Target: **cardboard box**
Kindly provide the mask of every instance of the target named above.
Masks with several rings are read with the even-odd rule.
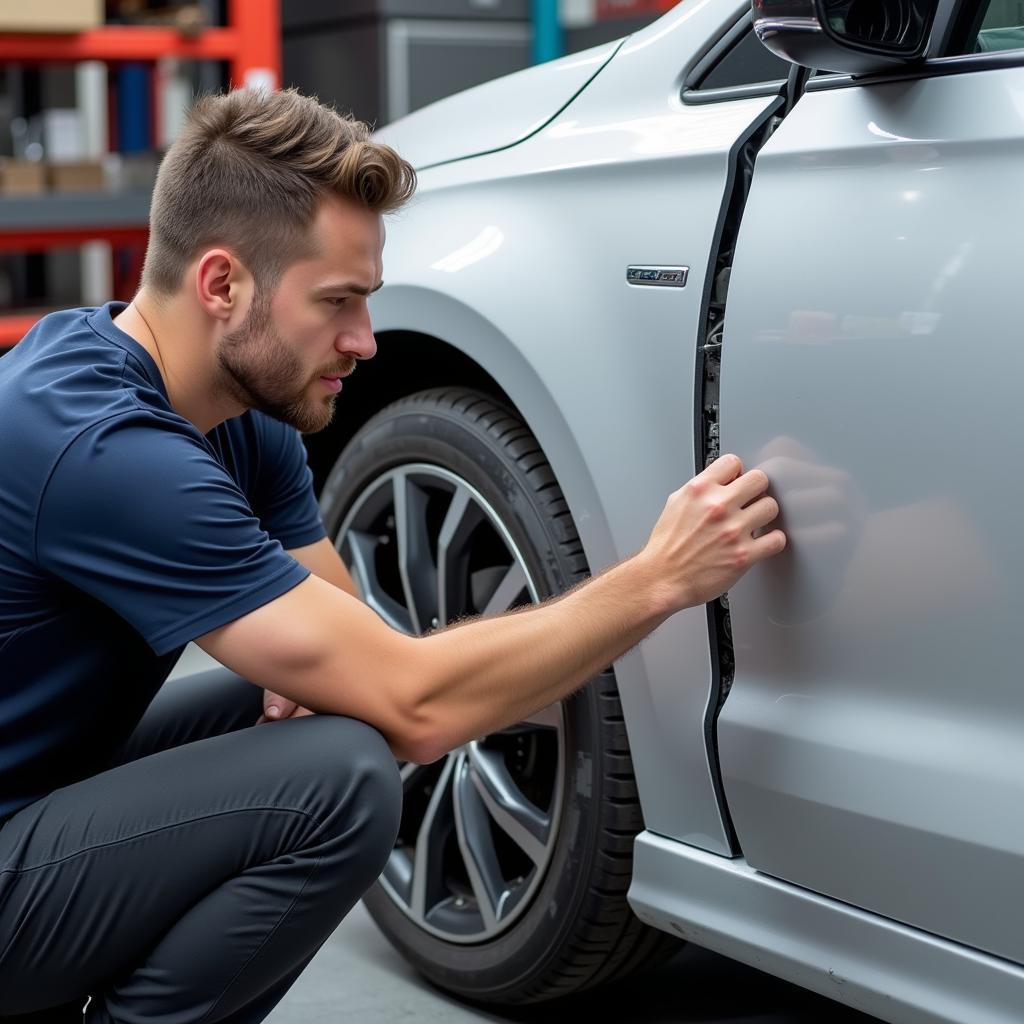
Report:
[[[46,169],[42,163],[9,159],[2,159],[0,163],[0,195],[32,195],[44,193],[46,189]]]
[[[50,189],[55,192],[65,193],[92,192],[102,191],[106,185],[102,162],[97,161],[51,163],[47,165],[47,179]]]
[[[62,33],[75,32],[98,27],[104,23],[104,0],[46,0],[42,2],[26,2],[22,0],[0,0],[0,32],[49,32]]]
[[[73,162],[87,159],[91,154],[87,151],[82,112],[74,108],[49,108],[38,115],[41,123],[43,152],[46,159],[52,162]]]

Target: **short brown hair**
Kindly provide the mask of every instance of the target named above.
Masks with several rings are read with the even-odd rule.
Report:
[[[347,198],[382,214],[398,208],[410,198],[416,186],[415,169],[388,146],[371,140],[369,127],[291,89],[273,92],[242,88],[231,93],[202,97],[192,108],[182,132],[168,150],[157,176],[150,213],[150,236],[143,272],[143,284],[159,294],[170,295],[179,289],[189,261],[206,246],[222,244],[236,252],[262,288],[273,287],[285,267],[309,249],[308,233],[321,198],[331,194]]]

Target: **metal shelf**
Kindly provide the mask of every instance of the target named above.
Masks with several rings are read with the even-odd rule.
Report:
[[[144,244],[148,237],[148,214],[151,195],[148,189],[121,192],[69,194],[46,194],[35,196],[0,197],[0,252],[37,252],[63,246],[77,246],[90,241],[105,241],[115,245]],[[43,313],[0,314],[0,350],[13,347]]]
[[[116,193],[62,194],[16,197],[0,197],[0,252],[36,252],[62,246],[76,246],[88,241],[101,240],[116,244],[144,243],[148,236],[149,190]]]
[[[149,61],[164,57],[178,57],[188,59],[230,60],[239,52],[241,34],[233,28],[209,28],[193,39],[186,38],[173,28],[158,28],[127,26],[108,26],[72,34],[38,33],[0,33],[0,61],[23,63],[57,63],[93,60],[116,62],[123,61]]]
[[[231,85],[278,88],[281,76],[280,0],[228,0],[227,27],[205,29],[190,39],[173,28],[114,25],[71,34],[0,33],[0,66],[12,63],[33,64],[70,63],[95,60],[115,63],[129,61],[154,62],[163,57],[227,61]],[[144,243],[148,236],[149,191],[0,197],[0,252],[34,252],[62,246],[75,246],[94,240],[111,242],[114,246]],[[20,312],[0,317],[0,349],[12,347],[43,313]]]
[[[74,229],[90,228],[98,225],[119,226],[145,226],[148,219],[151,192],[147,189],[89,193],[48,193],[33,195],[0,197],[0,236],[23,231],[40,231],[69,228]]]
[[[206,28],[193,38],[187,37],[172,27],[126,26],[112,25],[76,33],[0,33],[0,63],[64,63],[94,60],[109,62],[155,61],[163,57],[202,60],[221,60],[229,62],[231,83],[236,86],[256,84],[275,89],[280,83],[281,56],[280,9],[279,0],[228,0],[228,27]]]

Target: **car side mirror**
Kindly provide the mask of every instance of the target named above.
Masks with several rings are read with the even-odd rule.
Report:
[[[851,74],[862,74],[889,69],[921,59],[925,53],[939,0],[752,0],[753,26],[760,41],[771,51],[784,60],[810,69]]]

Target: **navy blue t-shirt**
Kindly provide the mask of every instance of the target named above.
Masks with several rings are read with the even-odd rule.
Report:
[[[125,305],[112,303],[100,308],[64,311],[46,316],[0,363],[0,820],[50,791],[100,771],[139,720],[188,641],[236,619],[290,590],[310,574],[284,550],[315,542],[325,536],[301,439],[296,430],[253,410],[225,422],[206,435],[171,407],[157,366],[145,349],[111,322]]]

